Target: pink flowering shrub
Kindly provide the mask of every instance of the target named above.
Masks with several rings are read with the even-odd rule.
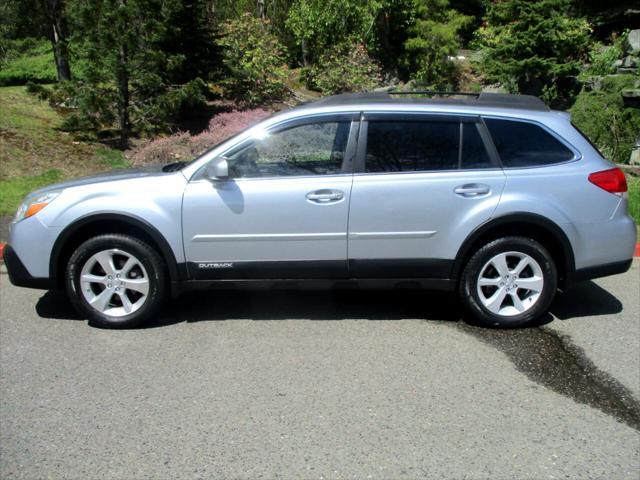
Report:
[[[196,135],[191,135],[185,132],[179,132],[170,136],[156,139],[134,152],[132,159],[134,166],[139,166],[155,164],[165,164],[177,161],[188,161],[212,147],[250,126],[269,116],[272,112],[260,108],[250,110],[221,113],[212,118],[206,131]]]

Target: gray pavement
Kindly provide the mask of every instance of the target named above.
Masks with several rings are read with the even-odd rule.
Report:
[[[640,463],[640,268],[638,260],[627,274],[586,283],[559,297],[539,328],[505,331],[478,329],[460,321],[462,313],[454,296],[412,291],[368,292],[206,292],[189,294],[170,304],[148,329],[109,331],[87,327],[62,295],[13,287],[4,273],[0,273],[0,478],[136,479],[203,478],[568,478],[639,479]]]

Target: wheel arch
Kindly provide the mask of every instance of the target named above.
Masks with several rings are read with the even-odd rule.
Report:
[[[68,260],[76,248],[83,242],[97,235],[108,233],[119,233],[131,235],[144,241],[157,250],[165,262],[169,276],[172,294],[176,295],[179,291],[179,286],[186,274],[184,266],[177,263],[174,253],[165,237],[150,223],[140,218],[129,215],[116,213],[102,213],[89,215],[78,219],[63,230],[58,237],[52,249],[49,268],[50,276],[56,286],[60,288],[64,287],[64,270]]]
[[[505,236],[526,236],[537,241],[547,248],[555,261],[559,274],[559,285],[563,287],[563,281],[575,271],[575,259],[572,246],[565,232],[554,222],[540,215],[528,213],[514,213],[492,219],[478,227],[467,237],[457,252],[453,268],[453,278],[459,279],[464,266],[473,253],[479,248],[490,241]]]

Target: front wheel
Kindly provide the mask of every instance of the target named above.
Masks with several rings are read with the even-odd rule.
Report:
[[[459,292],[462,300],[477,321],[485,326],[500,327],[520,327],[531,323],[541,316],[548,310],[557,289],[557,270],[553,259],[547,250],[539,243],[532,239],[521,237],[505,237],[493,241],[480,248],[469,260],[462,274]]]
[[[91,238],[80,245],[71,256],[66,271],[66,281],[68,294],[76,309],[87,318],[92,325],[105,328],[123,328],[137,326],[156,312],[164,297],[166,281],[165,271],[162,259],[155,250],[145,243],[131,236],[118,234],[109,234]]]

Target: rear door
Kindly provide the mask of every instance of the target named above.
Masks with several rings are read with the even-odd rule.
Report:
[[[345,277],[347,273],[347,224],[349,199],[352,183],[352,170],[358,122],[351,114],[317,116],[286,122],[242,143],[223,155],[228,158],[230,178],[226,180],[210,180],[197,173],[186,188],[183,201],[183,230],[185,250],[191,278],[202,280],[262,278],[272,279]]]
[[[478,117],[381,113],[365,115],[358,145],[358,157],[351,198],[348,241],[350,274],[356,278],[449,278],[458,248],[473,229],[490,218],[498,203],[505,181],[505,176],[487,139],[485,129]]]

